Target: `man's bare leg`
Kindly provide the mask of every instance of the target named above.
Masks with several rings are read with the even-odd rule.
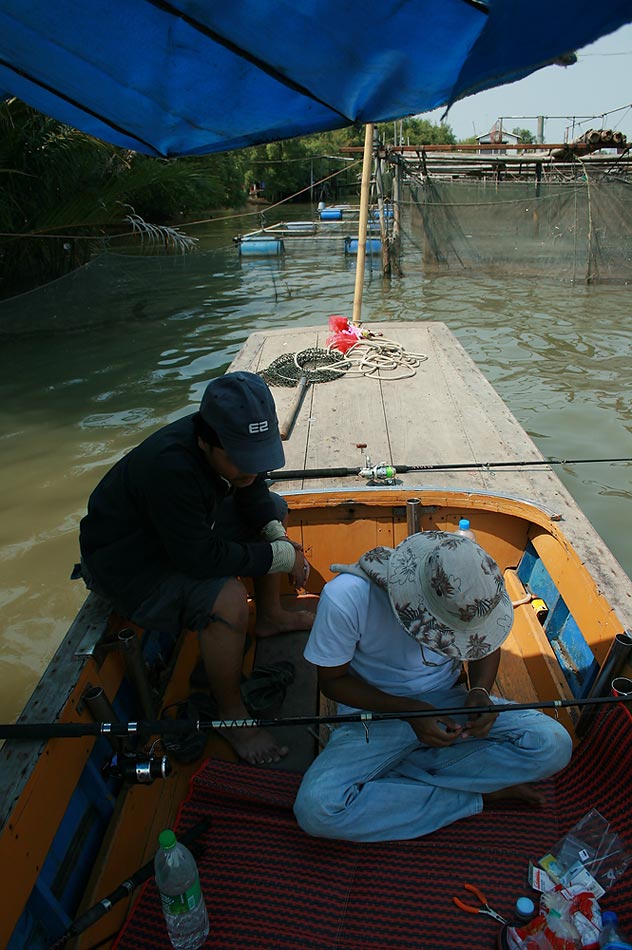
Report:
[[[278,574],[270,574],[254,579],[256,610],[255,635],[261,638],[287,632],[309,630],[313,624],[314,614],[311,610],[286,610],[282,608],[280,594],[282,575]]]
[[[213,618],[209,624],[200,634],[200,648],[211,690],[217,702],[219,718],[228,719],[251,718],[241,698],[241,674],[248,617],[247,591],[237,579],[229,579],[220,592],[213,607]],[[260,728],[228,728],[217,730],[231,745],[239,757],[251,764],[267,764],[278,761],[289,752],[287,747],[278,745],[271,734]]]

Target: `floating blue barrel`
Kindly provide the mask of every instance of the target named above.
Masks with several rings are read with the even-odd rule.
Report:
[[[239,251],[241,255],[248,256],[279,256],[284,250],[284,245],[282,240],[274,237],[269,237],[261,235],[243,236],[239,243]]]
[[[315,226],[314,222],[308,221],[296,221],[284,223],[283,227],[289,232],[296,233],[308,233],[310,234],[315,232]]]
[[[377,254],[382,252],[382,243],[380,238],[368,238],[366,242],[366,254]],[[357,255],[358,251],[358,238],[345,237],[345,253],[348,254]]]
[[[320,211],[320,220],[325,221],[337,221],[342,220],[343,214],[342,209],[338,208],[331,209],[325,209]]]
[[[389,206],[384,206],[384,218],[386,219],[393,218],[394,215],[393,208]],[[379,221],[380,217],[379,209],[376,209],[371,212],[370,218],[371,216],[374,220]]]

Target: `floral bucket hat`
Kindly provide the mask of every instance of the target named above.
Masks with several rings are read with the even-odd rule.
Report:
[[[513,608],[500,570],[494,559],[474,541],[451,532],[427,531],[409,536],[395,548],[379,547],[364,554],[355,565],[332,565],[332,569],[366,576],[387,592],[393,609],[400,623],[407,633],[421,644],[442,655],[471,660],[482,658],[497,649],[507,637],[513,623]]]

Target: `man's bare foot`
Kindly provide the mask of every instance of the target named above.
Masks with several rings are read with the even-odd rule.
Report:
[[[314,612],[309,610],[280,610],[277,615],[257,617],[254,629],[255,637],[263,638],[289,632],[310,630],[314,620]]]
[[[522,783],[511,786],[489,793],[485,793],[482,795],[484,806],[492,805],[497,802],[510,800],[519,801],[531,807],[535,808],[542,807],[545,803],[545,796],[528,783]]]
[[[287,746],[279,746],[275,741],[272,735],[263,729],[247,727],[237,728],[226,728],[217,728],[218,733],[227,740],[239,758],[252,765],[261,765],[279,762],[289,751]]]

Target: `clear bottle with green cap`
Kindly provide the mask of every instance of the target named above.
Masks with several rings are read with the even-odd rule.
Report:
[[[209,924],[207,910],[201,890],[197,865],[195,859],[189,850],[177,840],[173,831],[168,829],[161,832],[159,836],[159,848],[156,854],[154,864],[156,885],[159,891],[169,937],[174,950],[196,950],[204,944],[209,932]]]

